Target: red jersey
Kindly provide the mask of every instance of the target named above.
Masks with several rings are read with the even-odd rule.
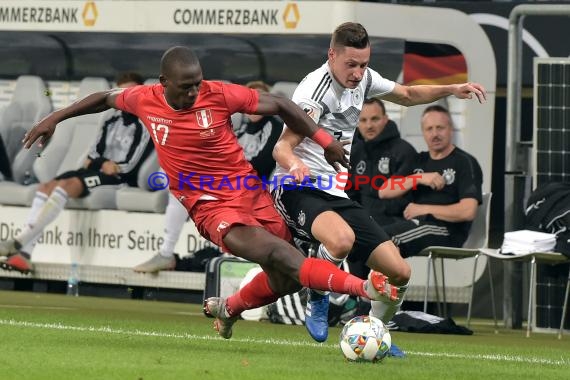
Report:
[[[195,104],[189,109],[175,110],[166,101],[162,84],[136,86],[125,89],[116,99],[116,106],[120,109],[138,116],[148,130],[156,148],[159,163],[169,178],[169,188],[176,195],[182,194],[186,197],[185,203],[190,210],[199,199],[231,200],[250,190],[244,187],[244,176],[256,176],[254,169],[246,159],[242,149],[233,131],[230,117],[234,112],[254,113],[257,108],[259,96],[257,91],[238,85],[203,80]],[[250,189],[256,181],[252,179],[246,182]]]

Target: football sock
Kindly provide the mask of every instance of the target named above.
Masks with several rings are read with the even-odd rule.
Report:
[[[174,249],[178,240],[183,227],[188,218],[188,213],[185,207],[169,192],[169,199],[165,214],[165,230],[164,241],[159,250],[160,255],[166,257],[172,257],[174,253]]]
[[[313,258],[306,258],[300,268],[299,278],[301,285],[312,289],[328,291],[359,296],[368,297],[364,289],[365,281],[340,269],[332,263],[321,259]]]
[[[39,214],[44,205],[48,199],[48,195],[42,192],[37,191],[34,196],[26,224],[27,226],[31,226],[35,225]],[[31,253],[35,245],[37,239],[33,239],[26,244],[22,246],[21,250],[22,252]]]
[[[231,296],[226,299],[226,312],[228,317],[240,315],[245,310],[253,309],[262,306],[275,302],[280,297],[270,288],[268,276],[265,272],[260,272],[247,284]]]
[[[389,322],[394,315],[400,308],[403,302],[405,292],[408,288],[408,284],[397,287],[399,288],[397,294],[399,300],[393,301],[387,299],[378,301],[371,300],[371,306],[370,315],[379,319],[383,321],[385,324]]]
[[[331,255],[329,251],[327,249],[323,244],[320,244],[318,248],[316,253],[316,257],[330,262],[340,268],[344,260],[343,259],[339,259]],[[317,293],[322,294],[324,295],[329,293],[328,291],[316,290],[312,290]]]
[[[22,245],[22,247],[36,240],[41,234],[44,228],[56,218],[63,209],[68,199],[68,195],[64,189],[58,186],[54,188],[54,189],[39,212],[35,224],[26,226],[18,236],[16,236],[16,240]]]

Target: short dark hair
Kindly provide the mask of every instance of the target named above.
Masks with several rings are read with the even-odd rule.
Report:
[[[422,116],[429,112],[439,112],[447,114],[449,117],[450,115],[448,109],[440,105],[436,104],[437,105],[431,105],[425,108],[422,114]]]
[[[384,102],[381,99],[372,97],[374,98],[366,98],[363,104],[376,104],[381,108],[384,115],[386,115],[386,110]]]
[[[181,46],[174,46],[165,51],[161,59],[160,68],[161,74],[169,73],[173,66],[178,65],[199,65],[199,60],[193,50],[187,47]]]
[[[449,121],[449,125],[453,128],[453,122],[452,118],[448,109],[438,104],[434,104],[436,105],[431,105],[425,108],[422,114],[422,118],[424,117],[423,116],[430,112],[438,112],[443,113],[447,115]]]
[[[331,40],[331,48],[344,47],[351,47],[359,49],[363,49],[370,45],[368,34],[365,28],[359,23],[351,22],[347,22],[338,26],[333,33]]]
[[[139,73],[133,72],[123,72],[118,74],[115,81],[118,86],[125,83],[132,82],[136,83],[140,85],[144,83],[144,79]]]

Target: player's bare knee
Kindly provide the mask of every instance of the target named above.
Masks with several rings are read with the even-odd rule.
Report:
[[[45,194],[49,196],[51,193],[54,187],[55,187],[56,181],[49,181],[51,182],[44,183],[40,183],[38,186],[37,191]]]
[[[57,186],[58,186],[64,189],[70,198],[77,198],[83,191],[83,184],[80,179],[76,177],[71,177],[73,178],[63,179],[58,181]]]
[[[327,249],[331,254],[337,258],[341,259],[345,257],[349,253],[353,246],[355,241],[355,236],[352,230],[343,231],[334,235],[331,239],[327,241],[325,245]]]

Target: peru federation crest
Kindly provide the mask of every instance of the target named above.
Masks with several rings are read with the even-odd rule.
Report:
[[[196,111],[196,118],[198,125],[202,127],[202,128],[206,128],[210,127],[213,123],[213,120],[210,109],[203,109],[201,110]]]

